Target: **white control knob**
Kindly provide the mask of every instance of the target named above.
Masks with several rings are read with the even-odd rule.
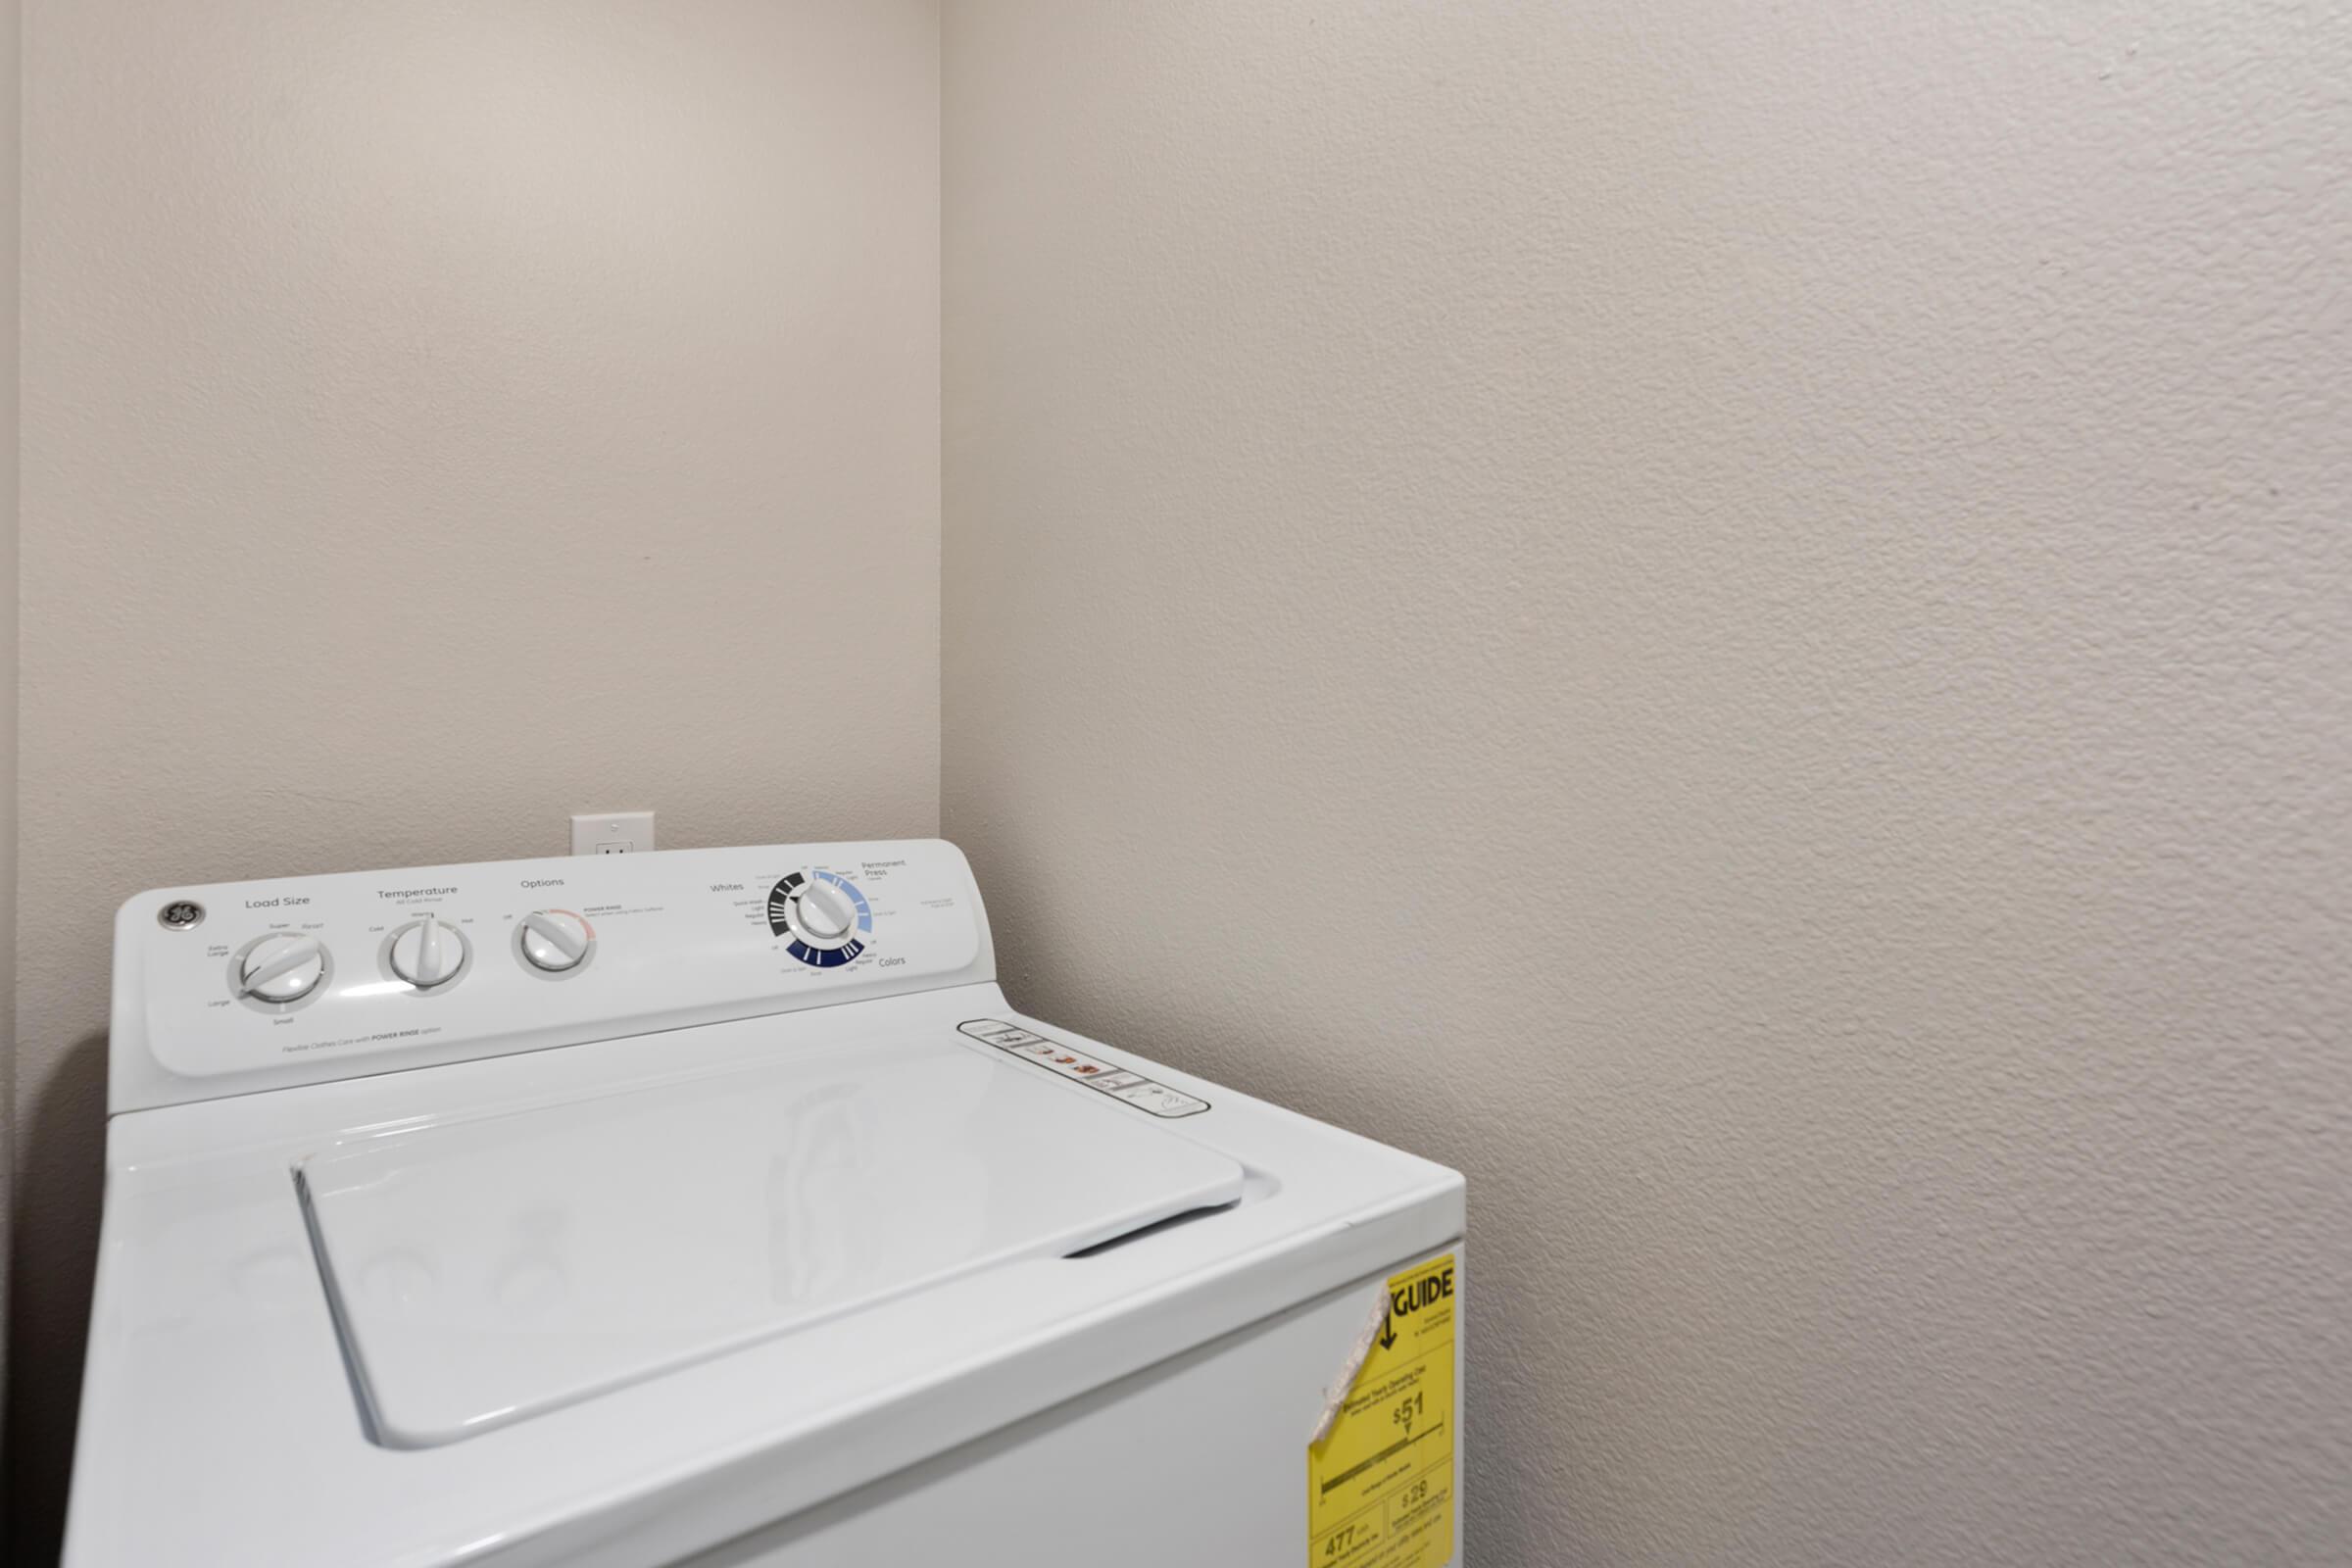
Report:
[[[519,943],[524,956],[535,968],[550,972],[564,972],[577,966],[586,956],[594,935],[586,921],[576,914],[562,910],[540,910],[524,915]]]
[[[456,927],[429,915],[401,930],[394,939],[389,956],[390,968],[401,979],[420,989],[430,989],[452,980],[464,965],[466,951]]]
[[[321,944],[316,937],[282,934],[264,939],[248,950],[240,962],[238,994],[269,1004],[289,1004],[308,996],[324,978],[326,959]]]
[[[855,911],[847,897],[831,884],[811,876],[803,884],[798,901],[798,912],[801,923],[810,935],[822,942],[830,942],[847,936],[855,919]]]

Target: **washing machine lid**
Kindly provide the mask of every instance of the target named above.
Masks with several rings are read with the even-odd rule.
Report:
[[[379,1442],[404,1448],[439,1446],[1000,1264],[1077,1251],[1179,1213],[1238,1201],[1245,1174],[1238,1163],[1116,1103],[932,1036],[797,1053],[792,1058],[622,1093],[345,1139],[299,1162],[295,1172],[339,1332]]]

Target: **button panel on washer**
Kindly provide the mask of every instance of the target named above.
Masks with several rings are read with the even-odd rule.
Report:
[[[1139,1074],[1091,1057],[1052,1040],[1004,1021],[982,1019],[959,1024],[962,1033],[1012,1055],[1016,1055],[1157,1116],[1173,1119],[1210,1109],[1208,1102],[1148,1079]]]

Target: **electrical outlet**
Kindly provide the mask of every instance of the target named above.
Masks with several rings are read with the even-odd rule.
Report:
[[[655,848],[655,811],[637,811],[601,813],[578,813],[571,816],[571,853],[575,855],[602,855],[647,852]]]

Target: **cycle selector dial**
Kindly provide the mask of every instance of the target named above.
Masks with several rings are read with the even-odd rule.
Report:
[[[466,940],[456,925],[429,915],[417,920],[396,932],[389,949],[387,964],[398,978],[424,991],[455,981],[466,967],[470,956]]]
[[[766,906],[771,933],[784,940],[787,955],[800,962],[818,968],[846,965],[865,952],[872,942],[872,910],[860,888],[835,872],[811,869],[787,875],[773,886]]]
[[[594,931],[583,917],[571,911],[554,909],[533,911],[522,918],[518,947],[525,961],[545,973],[564,973],[578,968],[589,957],[595,943]]]
[[[846,939],[855,921],[855,910],[844,894],[828,883],[816,881],[804,885],[798,903],[798,911],[802,925],[821,942],[834,942]]]
[[[315,937],[286,933],[263,938],[248,947],[237,960],[235,988],[238,996],[261,1004],[283,1005],[301,1001],[317,990],[327,974],[328,960],[323,945]]]

